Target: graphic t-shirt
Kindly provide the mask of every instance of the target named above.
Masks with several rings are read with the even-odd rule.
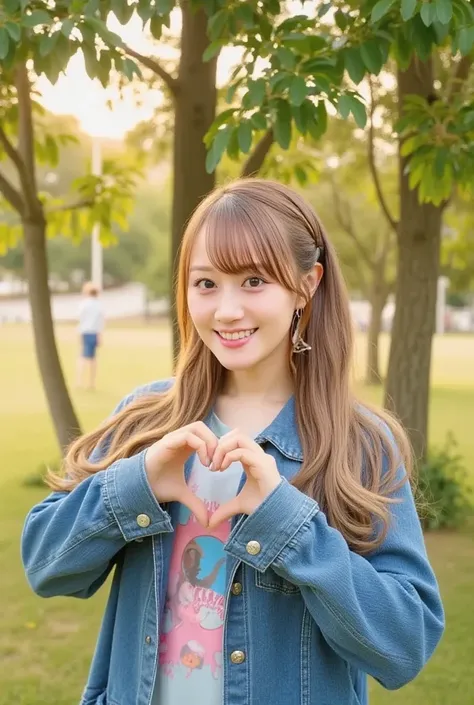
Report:
[[[159,649],[159,661],[157,679],[152,705],[222,705],[222,654],[225,599],[225,554],[223,547],[230,533],[231,521],[226,521],[212,531],[202,527],[186,507],[181,505],[178,524],[175,532],[163,626]],[[242,472],[242,463],[234,463],[224,472],[213,472],[201,464],[196,454],[188,483],[194,494],[203,500],[210,513],[236,495]],[[224,435],[228,430],[214,414],[209,425],[217,437]]]

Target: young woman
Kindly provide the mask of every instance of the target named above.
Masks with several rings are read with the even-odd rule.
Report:
[[[55,491],[28,514],[23,536],[23,559],[31,586],[40,595],[92,596],[115,568],[108,604],[82,705],[358,705],[367,703],[366,673],[393,690],[414,679],[431,655],[443,633],[444,619],[437,583],[429,564],[409,482],[409,449],[401,427],[385,413],[372,411],[356,401],[349,390],[352,338],[348,299],[334,251],[313,211],[296,192],[276,183],[256,179],[239,181],[213,192],[197,209],[186,231],[180,256],[178,302],[181,347],[175,378],[137,390],[121,402],[115,413],[98,429],[73,442],[65,461],[65,477],[52,476],[48,482]]]

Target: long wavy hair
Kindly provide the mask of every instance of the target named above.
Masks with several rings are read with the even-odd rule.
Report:
[[[364,555],[377,548],[385,537],[390,522],[390,504],[395,501],[393,494],[411,475],[411,452],[407,437],[398,422],[387,412],[360,404],[351,391],[353,335],[348,296],[334,249],[314,211],[296,192],[279,183],[258,179],[245,179],[217,188],[198,207],[190,219],[182,241],[177,282],[177,311],[181,343],[173,385],[163,393],[139,397],[95,430],[75,440],[69,448],[64,461],[64,476],[50,474],[47,481],[53,490],[69,491],[90,475],[105,470],[120,458],[129,457],[181,426],[206,418],[223,386],[226,371],[197,334],[188,310],[187,295],[191,251],[197,235],[205,227],[208,255],[213,265],[222,272],[235,273],[255,268],[255,259],[264,265],[266,275],[307,300],[300,322],[300,333],[313,349],[297,356],[290,352],[288,361],[294,380],[297,421],[304,457],[301,467],[292,480],[293,485],[319,502],[331,526],[339,530],[354,551]],[[313,269],[317,246],[322,249],[323,277],[313,297],[305,288],[303,275]],[[97,462],[90,461],[91,452],[98,447],[105,449]],[[397,472],[403,462],[407,473]]]

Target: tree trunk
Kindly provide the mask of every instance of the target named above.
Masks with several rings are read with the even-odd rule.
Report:
[[[379,356],[379,341],[382,325],[382,316],[385,305],[387,301],[388,293],[387,287],[383,286],[383,282],[376,281],[380,276],[377,271],[373,271],[375,280],[372,289],[370,297],[371,311],[367,342],[368,346],[367,355],[366,384],[371,385],[379,385],[382,380],[380,373]]]
[[[400,170],[400,220],[398,230],[398,254],[396,300],[396,307],[393,325],[385,398],[385,407],[394,411],[408,430],[417,460],[422,460],[426,453],[428,422],[430,373],[432,340],[435,329],[437,282],[439,273],[442,209],[431,204],[419,204],[417,190],[411,191],[408,185],[408,177],[405,173],[406,159],[399,154]],[[431,60],[425,63],[415,60],[407,70],[398,74],[398,100],[401,107],[407,94],[417,94],[426,98],[433,94],[433,70]]]
[[[215,119],[217,98],[216,83],[216,73],[217,57],[205,63],[202,56],[209,43],[207,32],[207,16],[203,10],[193,11],[188,0],[181,3],[182,19],[181,50],[177,93],[175,99],[175,116],[173,169],[174,175],[172,217],[172,274],[175,281],[179,249],[185,225],[193,211],[199,203],[215,186],[215,173],[208,174],[205,167],[206,157],[206,148],[202,140]],[[176,313],[174,287],[171,285],[171,308],[173,328],[173,346],[175,354],[178,348],[178,333],[176,325]]]
[[[24,251],[25,267],[29,288],[29,299],[31,308],[36,355],[42,382],[58,442],[62,453],[72,440],[81,433],[80,425],[72,404],[65,381],[57,349],[54,331],[48,282],[48,272],[45,231],[45,220],[38,222],[23,222],[25,247]]]

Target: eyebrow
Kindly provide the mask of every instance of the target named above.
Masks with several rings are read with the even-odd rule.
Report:
[[[195,271],[203,271],[210,272],[215,271],[213,267],[204,265],[196,265],[190,268],[190,272]]]
[[[216,271],[214,267],[206,265],[196,265],[192,267],[191,267],[189,271],[191,272],[195,271],[199,271],[212,272]],[[248,271],[258,271],[263,270],[263,267],[256,263],[255,263],[250,267],[249,266]]]

